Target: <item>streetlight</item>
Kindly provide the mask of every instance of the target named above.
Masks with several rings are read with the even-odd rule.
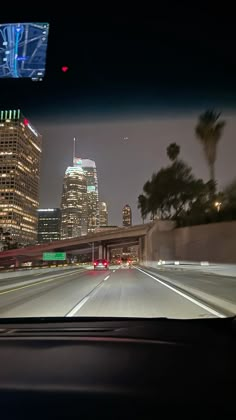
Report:
[[[220,208],[222,204],[221,202],[216,201],[214,204],[217,209],[218,213],[220,210]]]

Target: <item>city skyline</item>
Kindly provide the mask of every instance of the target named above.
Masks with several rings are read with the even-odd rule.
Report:
[[[175,137],[176,141],[180,144],[181,148],[181,156],[188,162],[190,158],[190,162],[195,170],[196,161],[199,165],[199,160],[202,160],[202,165],[203,169],[200,174],[203,178],[207,179],[207,167],[204,161],[200,146],[196,141],[194,137],[194,124],[196,120],[197,114],[196,117],[190,117],[185,119],[185,124],[188,125],[188,133],[190,133],[190,129],[192,129],[191,137],[192,137],[191,141],[188,148],[188,152],[186,155],[186,146],[183,147],[183,142],[181,142],[180,133],[173,127],[183,124],[183,119],[179,118],[168,118],[162,119],[160,118],[153,124],[153,121],[143,120],[143,125],[152,124],[157,126],[159,130],[163,127],[167,131],[175,130]],[[217,171],[217,178],[220,180],[219,185],[220,187],[233,178],[234,174],[234,169],[232,157],[233,157],[232,149],[224,149],[223,144],[224,142],[229,141],[236,127],[236,117],[232,112],[231,115],[223,114],[224,118],[226,118],[227,123],[225,132],[219,146],[220,148],[220,155],[218,158],[216,167]],[[122,123],[124,128],[122,131],[124,132],[128,132],[128,140],[120,139],[119,138],[119,142],[122,141],[123,149],[127,151],[127,156],[133,149],[134,140],[131,132],[131,128],[140,128],[141,123],[139,120],[139,124],[133,120],[134,121],[128,122],[127,120]],[[114,205],[112,201],[111,205],[109,202],[110,216],[110,224],[115,225],[122,226],[122,221],[121,214],[122,208],[121,201],[125,202],[121,194],[119,204],[116,209],[119,213],[115,220],[114,215]],[[88,131],[92,128],[97,131],[97,129],[100,125],[100,130],[103,134],[111,129],[111,127],[116,125],[117,121],[108,123],[100,122],[96,124],[86,124],[85,126]],[[40,201],[39,207],[58,207],[60,196],[55,196],[54,200],[50,202],[45,200],[44,206],[41,198]],[[226,175],[222,168],[220,170],[221,164],[221,156],[223,150],[228,156],[228,168],[229,170]],[[88,156],[88,152],[86,152],[85,145],[86,136],[80,136],[80,140],[81,156]],[[136,202],[133,204],[131,201],[131,207],[134,214],[134,224],[141,223],[139,216],[138,211],[136,207]],[[101,181],[100,184],[101,198],[105,197],[103,181]],[[115,167],[119,166],[119,162],[116,160],[112,160],[113,171],[112,174],[114,174]],[[165,157],[165,145],[163,145],[162,153],[160,156],[161,158],[162,155],[163,161],[168,158]],[[192,151],[194,149],[196,150],[199,158],[198,160],[193,159],[193,155]],[[48,172],[47,172],[50,167],[48,167],[46,172],[42,171],[40,172],[43,177],[46,175],[48,180],[49,180]],[[35,126],[40,127],[40,124],[33,122],[33,124],[29,123],[29,119],[27,122],[31,127]],[[105,202],[111,200],[110,194],[106,194]],[[116,179],[113,178],[114,186],[118,180],[119,183],[119,177]],[[82,124],[80,124],[80,129],[82,132],[85,131]],[[44,193],[46,194],[50,191],[50,187],[48,190],[44,188]],[[130,195],[137,185],[133,183],[134,187],[130,191]],[[98,168],[98,176],[100,171],[100,167],[105,166],[100,164]],[[151,171],[152,170],[148,169],[148,175],[150,179]],[[232,173],[230,173],[230,161],[232,166]],[[143,175],[143,180],[140,186],[144,184],[145,179]],[[94,144],[93,138],[90,138],[91,144]],[[124,164],[127,159],[123,159],[123,167],[124,169]],[[114,193],[117,195],[118,190],[114,189]],[[68,131],[70,131],[72,127],[68,126]],[[44,157],[42,161],[42,167],[44,164]],[[54,150],[54,157],[57,157]],[[169,138],[174,138],[170,134]],[[43,153],[44,151],[44,141],[43,143]],[[139,176],[138,172],[134,175]],[[219,172],[222,172],[219,178]],[[166,132],[164,137],[167,138]],[[47,135],[45,140],[47,143]],[[61,129],[58,126],[57,129]],[[29,131],[33,133],[31,129]],[[130,142],[132,143],[130,148]],[[122,187],[121,192],[123,193]],[[58,167],[57,169],[62,169]],[[227,175],[227,178],[224,176]],[[104,149],[102,152],[104,153]],[[140,193],[141,187],[139,191]],[[145,158],[144,161],[145,164]],[[136,195],[135,198],[136,201]]]
[[[65,132],[81,130],[80,141],[81,156],[97,156],[96,160],[100,163],[97,168],[100,180],[100,199],[108,202],[110,213],[110,224],[122,226],[122,203],[130,201],[133,213],[134,224],[140,224],[141,220],[137,206],[137,195],[141,192],[143,184],[160,165],[164,166],[167,161],[166,153],[167,139],[175,139],[181,147],[181,157],[191,164],[195,173],[204,179],[208,177],[207,168],[201,149],[194,136],[194,128],[198,113],[187,118],[176,117],[162,118],[157,116],[156,121],[149,119],[137,122],[133,119],[129,121],[100,121],[96,123],[80,123],[77,130],[73,124],[69,125]],[[113,135],[114,130],[128,134],[128,142],[123,140],[117,134],[118,142],[117,147],[120,151],[120,157],[125,150],[127,155],[133,153],[135,141],[134,136],[140,129],[142,125],[141,134],[148,131],[148,127],[152,126],[152,133],[148,136],[146,142],[150,144],[150,150],[146,149],[142,163],[139,155],[135,155],[137,170],[132,183],[133,187],[128,192],[119,187],[119,175],[115,177],[116,169],[120,170],[119,159],[114,159],[107,165],[106,159],[102,160],[98,148],[92,153],[88,138],[92,146],[101,135],[106,138],[106,144],[108,144],[111,130]],[[59,138],[52,134],[48,137],[41,123],[35,119],[34,124],[43,134],[43,156],[41,164],[41,173],[40,186],[41,190],[39,207],[60,207],[61,186],[63,181],[57,178],[57,174],[64,168],[57,158],[57,152],[60,156],[60,150],[52,149],[51,154],[47,152],[48,140],[50,144],[53,137]],[[236,115],[232,113],[221,113],[227,122],[225,132],[219,145],[220,152],[216,164],[216,173],[220,188],[234,178],[234,166],[233,157],[235,152],[233,144],[230,148],[225,148],[223,144],[229,144],[236,128]],[[110,190],[107,186],[109,179],[109,173],[101,174],[101,168],[104,172],[105,166],[109,166],[112,172],[114,189]],[[55,179],[50,172],[51,168],[49,162],[52,158],[52,151],[54,155],[54,160],[58,163],[55,169]],[[155,131],[164,133],[157,145],[154,137]],[[56,133],[60,132],[60,126],[53,126],[47,132]],[[119,194],[118,187],[121,191],[118,205],[112,198]],[[226,159],[228,163],[228,170],[226,174],[222,164]],[[155,147],[160,150],[159,156],[155,157],[152,152]],[[51,191],[50,185],[51,181],[56,181],[55,188]],[[68,162],[72,161],[70,150],[65,152],[68,156]],[[126,165],[127,159],[122,159],[123,170]],[[94,137],[85,133],[97,133]],[[132,179],[133,174],[129,172],[129,178]],[[185,124],[181,134],[180,129]],[[139,173],[142,169],[142,179]],[[189,144],[185,143],[189,137]],[[140,170],[137,166],[140,161]],[[136,144],[138,150],[140,145]],[[133,155],[133,165],[135,160]],[[157,163],[155,169],[155,159]],[[109,133],[107,137],[106,131]]]
[[[89,159],[79,158],[75,156],[75,140],[74,138],[73,161],[73,166],[68,166],[65,172],[64,179],[62,184],[60,229],[60,235],[55,235],[54,229],[55,223],[45,207],[39,205],[39,192],[40,178],[39,157],[37,161],[38,167],[31,167],[31,177],[28,177],[27,181],[32,183],[28,185],[25,197],[21,199],[23,208],[26,207],[26,201],[30,199],[33,203],[33,199],[28,198],[28,191],[34,190],[34,198],[38,199],[37,205],[32,206],[32,211],[27,213],[28,220],[34,219],[34,236],[22,233],[30,230],[28,229],[23,221],[14,221],[14,209],[10,221],[8,215],[6,220],[1,217],[5,231],[10,231],[12,239],[17,242],[25,244],[36,241],[41,242],[46,242],[60,237],[67,238],[84,235],[90,232],[95,232],[100,225],[100,218],[99,205],[103,205],[103,217],[102,226],[108,226],[108,219],[107,206],[105,202],[99,202],[98,189],[98,181],[95,161]],[[35,165],[36,160],[27,151],[31,143],[41,154],[42,148],[42,137],[36,130],[33,124],[26,119],[20,110],[7,110],[1,112],[1,145],[2,150],[1,155],[10,154],[4,149],[15,147],[13,151],[18,150],[16,142],[21,141],[21,135],[26,136],[29,142],[25,143],[25,148],[24,153],[21,158],[26,163],[27,159]],[[8,172],[11,168],[6,167],[6,171],[1,175],[1,179],[11,172],[14,178],[16,174],[15,170]],[[8,207],[12,196],[16,193],[12,189],[13,193],[4,194],[10,197],[4,196],[9,202]],[[37,209],[37,214],[33,217],[33,208]],[[39,147],[35,145],[34,140],[39,141]],[[81,184],[75,192],[75,184]],[[6,188],[5,179],[3,179],[4,184],[2,188]],[[81,188],[83,188],[83,198],[81,198]],[[32,185],[37,182],[38,188]],[[52,228],[52,236],[50,231],[49,224]],[[26,187],[26,178],[23,183]],[[36,174],[36,179],[31,178]],[[80,214],[75,214],[79,209]],[[18,234],[18,229],[20,229],[20,234]],[[70,204],[73,200],[74,205]],[[54,210],[57,210],[54,204]],[[2,164],[8,163],[4,161]],[[5,166],[1,169],[5,170]]]
[[[200,111],[186,113],[187,111],[179,115],[164,116],[154,113],[152,117],[105,119],[105,117],[97,120],[92,118],[88,121],[79,120],[76,124],[71,118],[67,125],[54,122],[49,124],[39,121],[41,129],[44,135],[44,154],[42,163],[40,205],[42,207],[53,207],[59,205],[58,197],[63,176],[63,169],[71,160],[72,140],[75,132],[79,138],[79,149],[76,154],[83,156],[89,156],[96,162],[99,182],[99,200],[107,202],[109,209],[109,224],[121,226],[122,222],[121,214],[124,203],[127,202],[131,205],[133,213],[133,224],[142,223],[137,206],[137,198],[140,193],[145,182],[151,178],[153,172],[168,164],[168,158],[166,154],[166,148],[173,140],[181,146],[180,157],[192,166],[195,176],[208,180],[208,171],[201,146],[195,137],[194,130]],[[234,164],[234,156],[236,152],[236,146],[233,141],[236,128],[236,115],[234,111],[230,113],[222,109],[222,116],[227,122],[225,130],[219,145],[219,151],[216,163],[216,174],[219,188],[223,187],[235,177]],[[56,163],[53,167],[53,178],[51,162],[53,158]],[[59,140],[61,148],[56,148]],[[225,164],[227,160],[227,171],[225,171]],[[145,148],[142,146],[145,138]],[[68,149],[68,137],[70,145]],[[128,136],[128,140],[123,139]]]

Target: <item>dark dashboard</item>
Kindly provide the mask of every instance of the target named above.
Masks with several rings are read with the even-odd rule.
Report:
[[[195,415],[199,412],[202,418],[211,418],[223,412],[225,417],[234,406],[235,392],[235,362],[236,348],[234,319],[170,320],[164,319],[77,319],[68,321],[64,319],[18,320],[5,320],[0,322],[0,400],[1,412],[9,416],[27,414],[44,416],[49,415],[68,417],[72,415],[81,418],[130,418],[130,415],[140,418],[156,418],[155,413],[169,413],[181,410],[182,415],[191,413]]]

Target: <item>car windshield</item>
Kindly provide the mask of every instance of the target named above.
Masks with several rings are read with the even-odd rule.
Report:
[[[178,3],[175,7],[160,6],[157,16],[151,11],[129,15],[115,12],[109,16],[63,8],[50,13],[40,8],[30,15],[26,8],[1,10],[0,27],[0,318],[57,317],[160,317],[186,319],[232,316],[236,313],[236,178],[235,170],[236,136],[236,62],[233,32],[234,22],[225,9],[187,8]]]

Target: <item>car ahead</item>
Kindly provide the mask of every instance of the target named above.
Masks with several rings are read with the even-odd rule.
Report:
[[[121,262],[121,268],[130,268],[131,266],[131,260],[127,258],[123,258]]]
[[[94,261],[94,270],[98,270],[100,269],[104,270],[104,269],[108,270],[109,268],[109,262],[105,259],[98,259]]]

